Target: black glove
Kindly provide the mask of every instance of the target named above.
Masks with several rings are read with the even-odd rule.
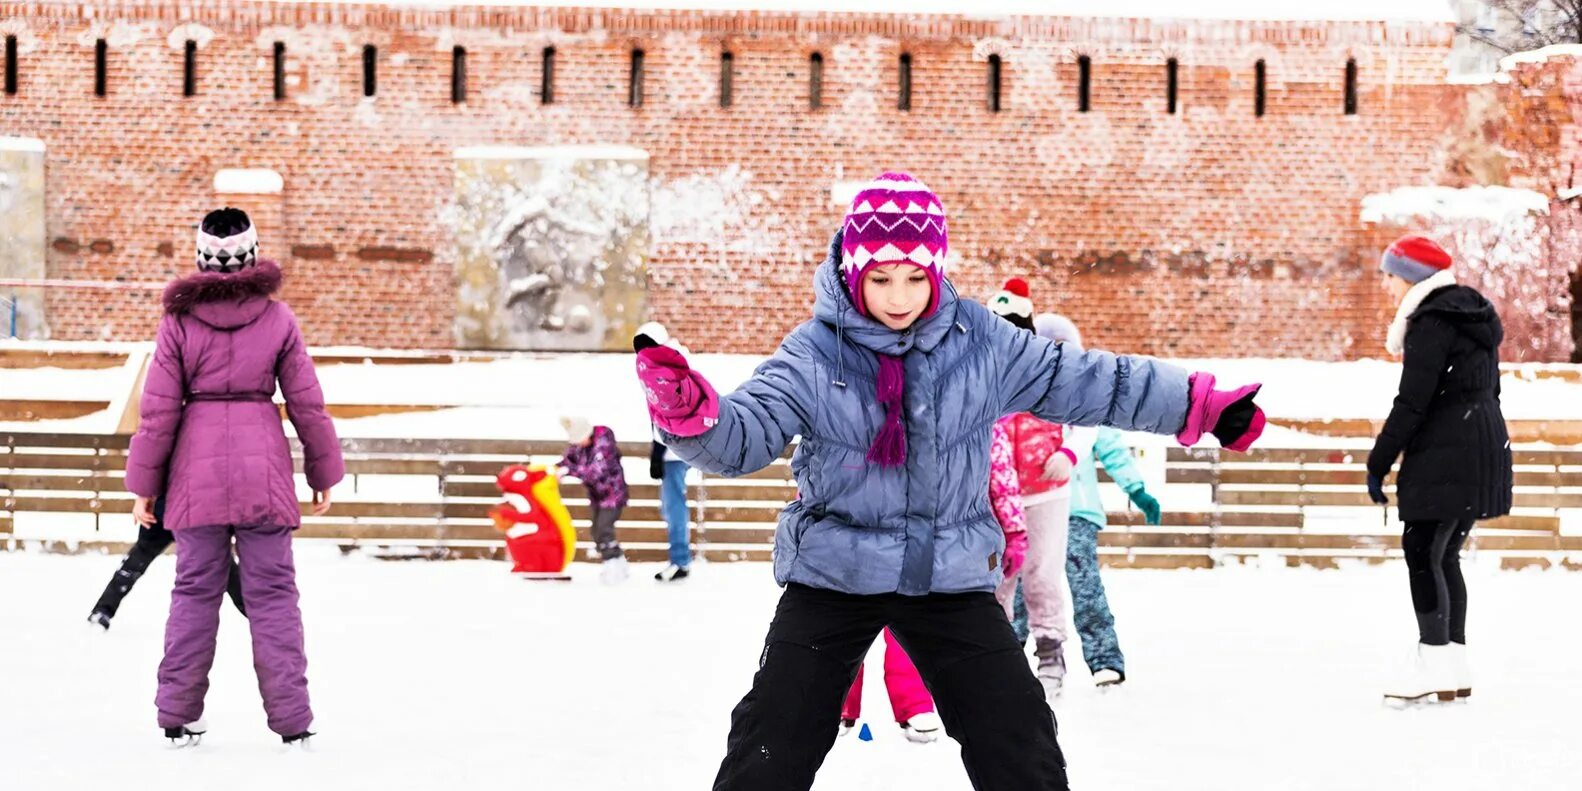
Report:
[[[652,480],[662,480],[664,475],[664,459],[666,452],[666,447],[658,441],[651,442],[651,450],[649,462],[649,473]]]
[[[1370,473],[1367,476],[1367,486],[1370,498],[1374,503],[1383,506],[1388,505],[1390,501],[1383,490],[1383,477]]]
[[[1259,391],[1253,391],[1234,402],[1223,410],[1210,432],[1219,440],[1222,446],[1228,446],[1244,435],[1249,429],[1257,410],[1254,400]]]

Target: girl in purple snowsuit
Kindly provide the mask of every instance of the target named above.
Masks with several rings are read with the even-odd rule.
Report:
[[[341,449],[292,310],[272,298],[283,280],[278,265],[257,259],[257,235],[244,211],[227,208],[206,215],[198,233],[198,273],[172,282],[163,294],[164,309],[141,403],[141,424],[131,443],[125,485],[137,498],[133,516],[146,525],[152,523],[152,497],[165,493],[165,525],[177,538],[177,572],[156,695],[159,724],[173,740],[195,741],[206,727],[201,723],[234,534],[242,588],[249,611],[254,660],[269,727],[290,744],[312,735],[302,624],[292,554],[292,533],[301,523],[290,451],[273,398],[277,384],[304,449],[305,470],[317,514],[328,512],[331,488],[345,475]]]
[[[627,562],[616,535],[616,524],[630,497],[618,444],[612,430],[605,426],[593,424],[581,416],[564,416],[560,422],[567,433],[569,444],[559,466],[561,477],[570,476],[580,479],[586,488],[591,512],[591,533],[603,565],[601,576],[604,582],[613,584],[624,581],[628,573]]]

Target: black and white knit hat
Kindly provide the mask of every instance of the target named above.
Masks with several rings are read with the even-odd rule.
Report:
[[[257,263],[258,255],[258,240],[256,231],[247,214],[239,209],[228,207],[207,213],[197,231],[196,244],[196,264],[200,270],[224,273],[234,273]]]

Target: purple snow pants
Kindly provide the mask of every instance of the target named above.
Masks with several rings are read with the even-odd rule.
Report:
[[[312,718],[307,688],[304,637],[292,552],[292,526],[238,528],[234,532],[243,596],[247,604],[255,669],[270,729],[280,735],[293,735],[307,730]],[[202,717],[209,673],[215,656],[219,618],[229,572],[232,529],[222,526],[176,529],[177,574],[166,631],[165,653],[159,668],[156,702],[160,727],[172,727],[190,723]]]

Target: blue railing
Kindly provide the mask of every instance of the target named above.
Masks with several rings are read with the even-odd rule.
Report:
[[[4,306],[8,315],[8,337],[17,338],[18,322],[18,300],[14,293],[9,296],[0,296],[0,305]]]

